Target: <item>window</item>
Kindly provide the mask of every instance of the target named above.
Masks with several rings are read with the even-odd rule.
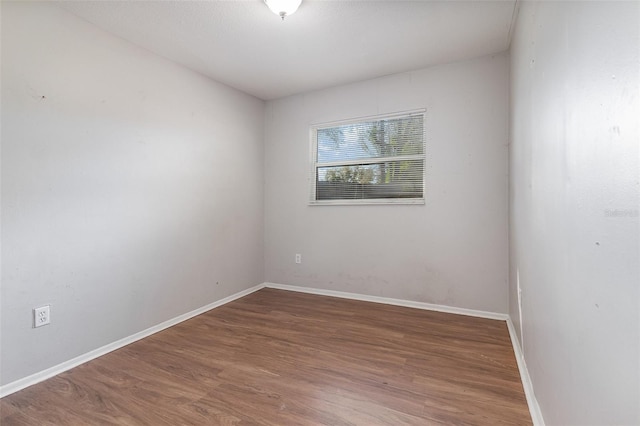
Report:
[[[375,204],[379,203],[414,204],[424,204],[425,145],[424,128],[425,110],[406,113],[372,117],[355,120],[311,126],[312,165],[311,178],[311,197],[310,204]]]

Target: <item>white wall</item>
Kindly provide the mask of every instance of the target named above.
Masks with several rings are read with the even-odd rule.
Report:
[[[516,320],[519,316],[516,288],[516,275],[518,270],[522,291],[523,343],[526,362],[547,425],[640,425],[640,348],[639,183],[639,78],[640,67],[639,50],[640,2],[524,2],[521,6],[511,53],[511,184],[510,188],[511,232],[511,282],[510,315]]]
[[[265,128],[265,279],[272,282],[427,302],[459,307],[506,313],[508,292],[507,179],[508,153],[508,56],[496,55],[294,96],[267,103]],[[342,206],[309,206],[309,125],[316,123],[406,110],[426,107],[427,153],[426,205]],[[294,264],[294,253],[302,253],[302,265]]]
[[[1,384],[9,383],[224,297],[263,282],[263,102],[205,78],[110,35],[50,4],[2,2],[2,265]],[[32,330],[31,308],[44,304],[52,304],[52,325]]]

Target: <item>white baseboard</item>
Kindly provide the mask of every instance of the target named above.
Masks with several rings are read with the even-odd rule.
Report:
[[[533,387],[515,331],[514,326],[508,314],[504,314],[484,311],[461,308],[442,305],[396,299],[321,289],[296,286],[265,282],[263,287],[313,294],[365,301],[435,311],[449,313],[506,321],[525,394],[527,402],[534,426],[545,426],[543,418],[533,390]]]
[[[263,288],[264,284],[260,284],[219,300],[151,327],[147,329],[96,349],[47,369],[7,384],[0,387],[0,398],[6,396],[50,378],[70,369],[137,341],[170,327],[225,304],[254,292]]]
[[[11,394],[47,379],[120,348],[220,306],[264,288],[271,288],[320,295],[406,307],[506,321],[513,347],[524,390],[534,426],[545,426],[543,418],[533,390],[533,387],[515,331],[514,326],[509,316],[505,314],[412,301],[329,290],[296,286],[265,282],[194,310],[99,348],[47,369],[7,384],[0,387],[0,398]]]
[[[304,287],[265,282],[263,287],[327,296],[356,300],[399,306],[434,311],[456,314],[506,321],[508,318],[508,314],[497,313],[485,311],[454,307],[443,305],[412,301],[352,293],[338,291]]]
[[[534,426],[545,426],[544,420],[534,392],[533,385],[530,377],[528,371],[522,350],[516,334],[514,325],[510,317],[507,320],[507,325],[512,343],[515,356],[528,405]]]

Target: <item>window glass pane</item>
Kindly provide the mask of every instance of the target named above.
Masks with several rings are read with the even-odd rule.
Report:
[[[317,162],[322,163],[363,159],[423,154],[423,114],[394,118],[385,119],[349,124],[317,130]]]
[[[401,161],[390,161],[382,163],[327,167],[318,167],[316,177],[316,200],[338,200],[400,198],[423,198],[423,160],[403,160]]]

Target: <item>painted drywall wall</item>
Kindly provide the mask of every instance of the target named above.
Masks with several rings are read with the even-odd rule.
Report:
[[[299,95],[268,102],[265,116],[265,278],[269,282],[388,297],[503,313],[507,313],[508,247],[507,199],[508,135],[508,57],[501,54]],[[310,143],[308,127],[312,124],[426,107],[427,156],[426,205],[309,206]],[[295,253],[302,253],[302,264],[295,264]]]
[[[640,348],[639,182],[640,2],[522,2],[511,49],[511,138],[510,161],[511,282],[510,315],[516,321],[519,317],[516,283],[518,273],[522,291],[522,340],[526,362],[543,415],[547,425],[640,425]]]
[[[2,2],[2,281],[1,380],[4,385],[224,297],[263,282],[263,102],[215,82],[110,35],[50,4]],[[52,324],[33,330],[31,308],[50,303]]]

